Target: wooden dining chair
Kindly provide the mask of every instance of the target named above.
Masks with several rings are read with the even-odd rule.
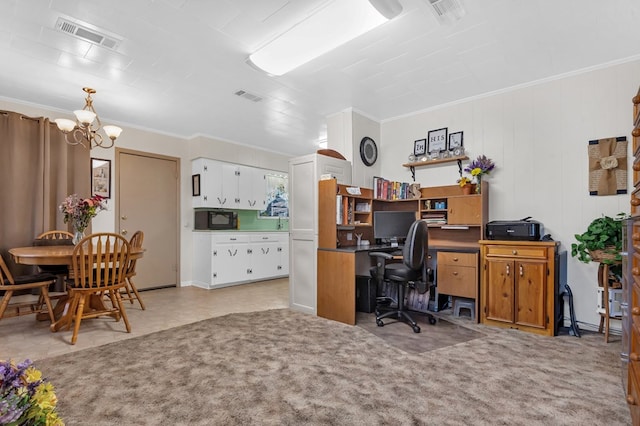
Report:
[[[44,273],[13,277],[1,255],[0,258],[0,291],[5,291],[0,303],[0,319],[7,317],[20,316],[29,314],[48,313],[52,324],[55,320],[52,307],[48,291],[48,287],[58,279],[54,274]],[[37,301],[10,302],[15,292],[23,290],[32,290],[39,289],[40,291]]]
[[[103,316],[112,316],[118,321],[122,318],[125,324],[127,332],[132,332],[123,304],[120,292],[126,284],[125,272],[129,263],[130,251],[130,244],[125,238],[118,234],[112,233],[95,233],[84,238],[74,247],[72,259],[72,278],[67,280],[67,289],[69,296],[69,308],[66,322],[67,330],[74,322],[74,329],[70,344],[76,344],[80,324],[83,319],[95,318]],[[111,306],[105,305],[102,299],[103,294],[108,295],[112,302]]]
[[[129,261],[129,264],[125,271],[126,285],[121,295],[123,300],[129,300],[133,305],[134,300],[138,300],[142,310],[145,310],[145,306],[135,285],[132,279],[136,274],[136,266],[137,260],[132,257]],[[142,245],[144,237],[144,232],[139,230],[134,233],[129,241],[131,248],[142,248]]]
[[[73,234],[67,231],[61,230],[53,230],[44,232],[37,236],[33,241],[33,246],[72,245]],[[42,272],[50,273],[58,276],[58,280],[54,288],[49,290],[56,291],[64,291],[64,280],[68,275],[68,265],[38,265],[39,270]]]
[[[35,238],[38,240],[53,240],[52,243],[58,243],[63,244],[67,243],[73,239],[73,234],[67,231],[61,230],[54,230],[48,231],[42,233]],[[45,243],[41,245],[46,245]],[[53,244],[56,245],[58,244]]]

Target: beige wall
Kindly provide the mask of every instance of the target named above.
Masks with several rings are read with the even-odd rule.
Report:
[[[192,226],[191,187],[191,159],[199,157],[204,157],[286,172],[288,171],[288,156],[260,150],[250,147],[204,137],[198,137],[188,140],[178,137],[125,126],[119,123],[111,123],[107,117],[100,117],[104,124],[117,124],[124,128],[116,143],[118,147],[176,157],[181,159],[181,177],[180,212],[181,218],[180,249],[181,253],[180,282],[187,285],[191,280]],[[19,112],[29,116],[46,116],[52,118],[74,118],[67,113],[5,99],[0,99],[0,109]],[[113,201],[110,200],[108,208],[93,219],[92,227],[95,232],[114,232],[116,221]],[[112,171],[115,170],[114,149],[103,149],[95,148],[92,152],[92,157],[108,159],[112,160]],[[115,178],[112,174],[112,200],[116,198],[114,182]],[[83,101],[79,98],[79,104]]]

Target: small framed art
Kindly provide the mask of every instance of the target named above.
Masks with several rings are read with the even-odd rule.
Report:
[[[462,131],[449,134],[449,139],[448,148],[449,150],[453,150],[455,148],[464,146],[463,145],[463,132]]]
[[[192,196],[200,196],[200,174],[193,174],[192,177]]]
[[[438,153],[447,149],[447,128],[442,128],[434,130],[428,132],[428,154]]]
[[[91,191],[92,195],[98,195],[108,199],[110,196],[110,181],[111,161],[107,159],[91,158]]]
[[[425,154],[426,152],[426,139],[422,139],[414,141],[414,150],[413,154],[417,157]]]

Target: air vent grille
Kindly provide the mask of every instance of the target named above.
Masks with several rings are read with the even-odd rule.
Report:
[[[428,0],[434,14],[438,20],[444,23],[451,23],[462,18],[466,12],[462,3],[460,0]]]
[[[59,17],[54,28],[57,30],[68,34],[83,40],[99,45],[112,50],[116,49],[122,40],[111,35],[107,35],[105,31],[99,31],[91,28],[87,25],[76,22],[60,17]]]
[[[263,98],[257,95],[253,94],[250,93],[243,90],[239,90],[234,93],[235,95],[249,100],[255,102],[259,102],[263,100]]]

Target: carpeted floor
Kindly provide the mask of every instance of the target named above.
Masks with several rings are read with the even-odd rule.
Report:
[[[56,386],[61,415],[68,425],[461,425],[621,425],[631,424],[622,388],[618,350],[614,345],[606,345],[600,335],[585,336],[581,339],[568,336],[542,337],[507,329],[483,328],[486,335],[453,345],[416,354],[401,350],[360,327],[354,327],[289,310],[284,309],[224,316],[42,361],[35,363]],[[412,334],[410,327],[394,323]]]

